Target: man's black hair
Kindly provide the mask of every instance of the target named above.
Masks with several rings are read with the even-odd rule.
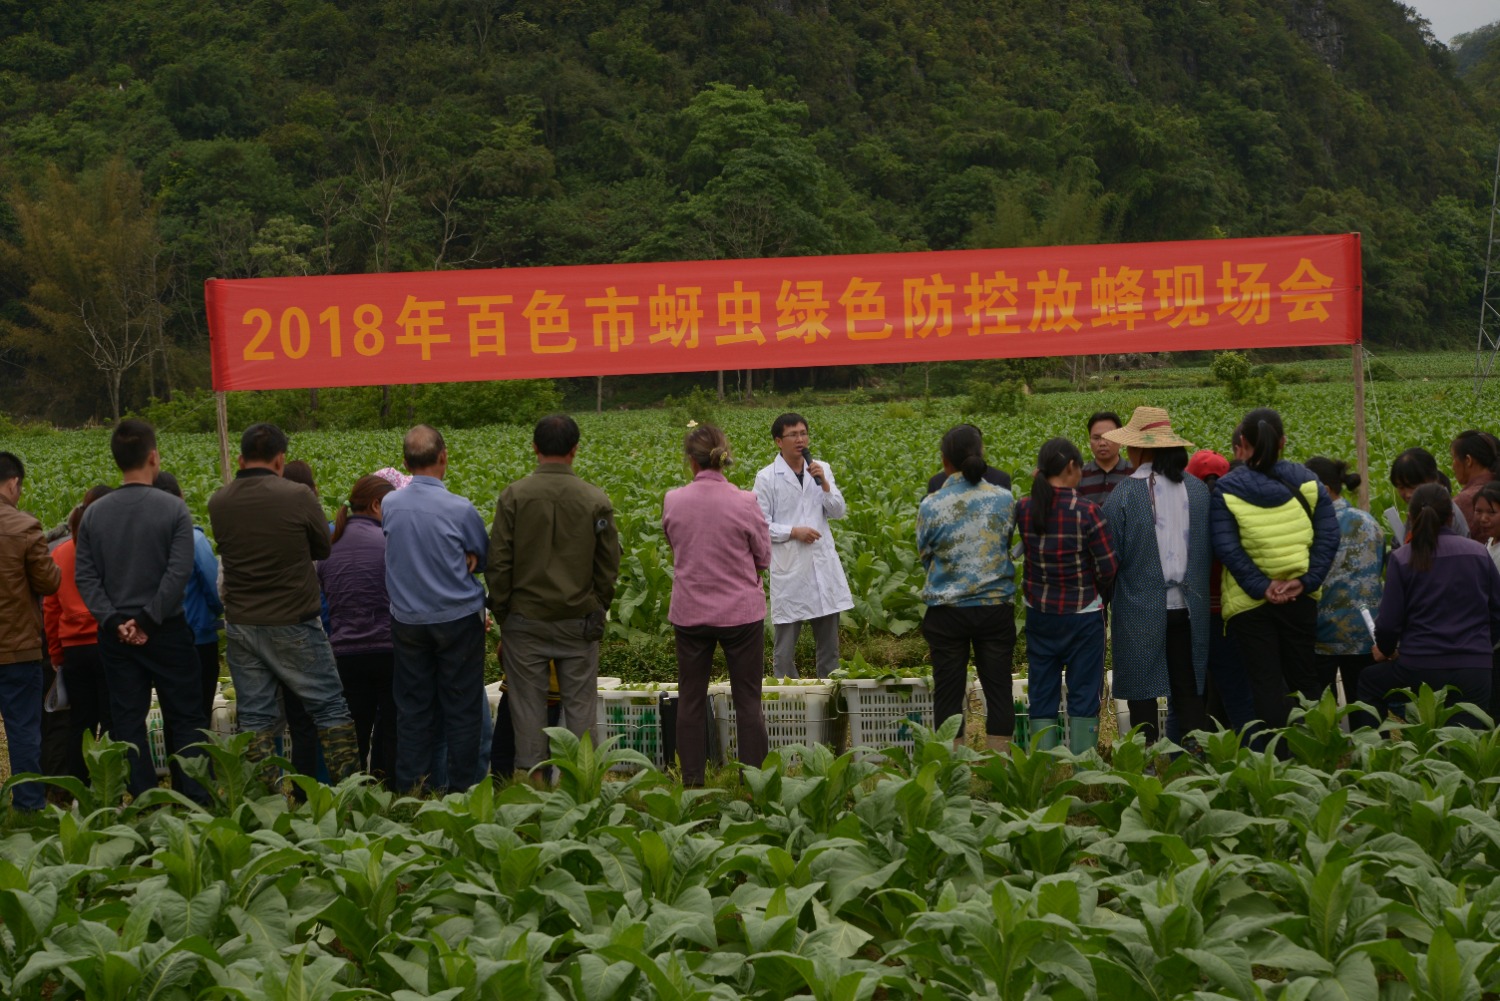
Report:
[[[22,460],[16,455],[8,451],[0,451],[0,482],[6,482],[12,479],[24,481],[25,472]]]
[[[1106,420],[1113,422],[1116,428],[1125,426],[1118,414],[1112,411],[1099,411],[1092,414],[1088,419],[1085,429],[1087,433],[1092,433],[1092,427],[1098,422]]]
[[[775,440],[783,437],[785,430],[800,424],[806,427],[810,427],[803,416],[794,412],[788,412],[780,415],[773,422],[771,428],[771,435]]]
[[[578,445],[580,438],[580,431],[577,424],[570,416],[563,414],[554,414],[540,419],[534,431],[533,442],[540,455],[550,457],[566,457]]]
[[[259,422],[247,427],[241,436],[241,457],[248,461],[270,463],[288,450],[288,439],[285,433],[276,425],[266,422]]]
[[[152,425],[142,420],[128,418],[119,422],[112,435],[111,442],[111,452],[118,468],[124,473],[144,468],[151,452],[157,447],[156,434]]]

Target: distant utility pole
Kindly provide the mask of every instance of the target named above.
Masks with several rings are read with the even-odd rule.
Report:
[[[1484,385],[1493,370],[1497,356],[1500,352],[1500,272],[1500,261],[1497,257],[1497,221],[1500,217],[1500,147],[1497,147],[1496,165],[1492,186],[1492,204],[1485,262],[1485,273],[1477,337],[1474,382],[1476,406],[1481,400]]]

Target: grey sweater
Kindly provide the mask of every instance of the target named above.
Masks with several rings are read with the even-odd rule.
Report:
[[[76,547],[76,583],[83,602],[104,630],[109,630],[134,617],[149,636],[155,626],[183,613],[183,594],[193,570],[194,546],[191,517],[182,499],[143,484],[127,484],[90,505],[83,515]]]

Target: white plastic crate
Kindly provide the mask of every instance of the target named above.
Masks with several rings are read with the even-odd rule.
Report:
[[[662,696],[674,694],[662,685],[655,690],[617,688],[600,690],[598,694],[595,739],[596,745],[615,737],[622,738],[617,746],[639,751],[659,769],[665,769],[665,735],[662,719]],[[619,766],[619,770],[634,771],[633,766]]]
[[[911,750],[916,745],[909,725],[914,722],[930,729],[933,725],[933,694],[926,680],[921,678],[903,678],[892,681],[869,679],[849,679],[839,682],[839,693],[847,720],[851,747],[883,748],[901,746]]]
[[[763,685],[761,705],[768,736],[768,748],[774,750],[793,744],[808,746],[817,743],[832,744],[836,686],[826,683],[796,685]],[[716,684],[709,687],[710,702],[725,761],[738,760],[737,720],[730,684]]]

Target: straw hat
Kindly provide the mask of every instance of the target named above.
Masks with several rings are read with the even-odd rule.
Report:
[[[1102,434],[1103,438],[1121,445],[1148,449],[1178,447],[1193,448],[1193,444],[1172,432],[1170,418],[1166,410],[1153,407],[1137,407],[1126,426]]]

